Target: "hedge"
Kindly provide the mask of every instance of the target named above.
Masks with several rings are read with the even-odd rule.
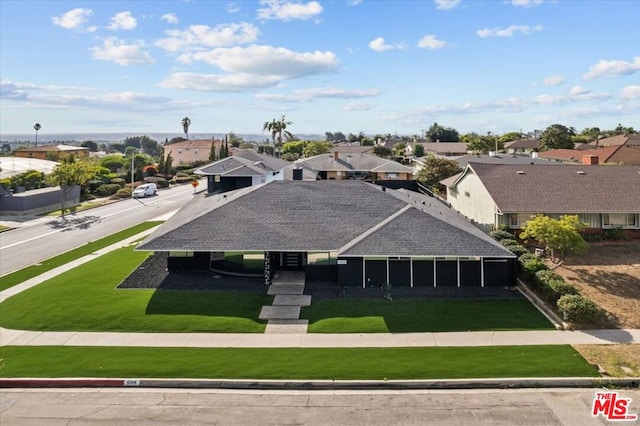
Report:
[[[540,270],[535,273],[534,282],[541,295],[550,302],[554,304],[564,295],[575,295],[579,293],[577,288],[570,284],[565,282],[561,276],[550,270]]]
[[[519,244],[511,244],[509,245],[504,245],[504,247],[513,253],[517,256],[520,256],[524,254],[528,253],[528,250],[524,247]]]
[[[593,323],[598,313],[598,306],[591,300],[578,294],[568,294],[560,297],[557,303],[558,310],[563,316],[564,320],[570,321],[576,323]]]
[[[120,188],[124,188],[125,184],[125,180],[121,178],[114,178],[109,182],[112,184],[116,184],[120,186]]]
[[[161,177],[153,176],[155,177],[145,177],[144,180],[147,183],[156,183],[157,187],[160,188],[168,188],[169,186],[169,182],[165,179]]]
[[[96,193],[100,196],[109,196],[114,194],[119,190],[121,189],[120,185],[116,184],[103,184],[96,189]]]
[[[123,189],[119,189],[114,195],[113,198],[130,198],[132,194],[131,193],[131,189],[129,188],[121,188]]]
[[[500,241],[504,239],[514,239],[514,235],[506,231],[502,230],[496,230],[489,232],[489,235],[496,240]]]

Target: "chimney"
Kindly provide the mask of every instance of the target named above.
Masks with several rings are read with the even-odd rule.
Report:
[[[338,151],[336,151],[338,150],[334,151],[334,161],[338,161],[339,155]]]
[[[582,164],[585,165],[597,165],[599,164],[599,160],[598,156],[594,155],[583,155],[582,158]]]

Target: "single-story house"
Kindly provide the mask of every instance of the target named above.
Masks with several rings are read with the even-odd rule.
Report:
[[[523,153],[528,154],[532,152],[539,151],[540,147],[540,143],[539,139],[520,139],[518,140],[512,141],[504,143],[504,148],[508,154],[521,154]]]
[[[136,249],[168,253],[168,270],[212,270],[216,272],[257,273],[264,277],[267,285],[277,270],[303,270],[307,281],[332,281],[341,286],[379,287],[388,282],[391,286],[469,287],[510,286],[514,284],[515,255],[461,216],[438,201],[411,191],[390,189],[360,181],[273,181],[262,185],[249,187],[222,194],[197,196],[141,243]]]
[[[423,146],[425,155],[428,154],[432,154],[443,157],[454,157],[467,155],[469,151],[466,143],[460,142],[415,142],[412,147],[411,143],[406,144],[405,155],[412,156],[416,145],[420,145]]]
[[[283,170],[292,163],[274,157],[249,151],[245,151],[201,167],[194,170],[194,174],[202,175],[207,177],[207,190],[209,194],[217,191],[225,192],[241,188],[270,182],[274,180],[284,180],[284,175]]]
[[[365,146],[357,145],[337,145],[329,150],[330,153],[337,152],[344,154],[369,154],[373,155],[374,151],[374,146],[372,145]]]
[[[617,146],[621,145],[632,146],[640,146],[640,134],[635,134],[623,135],[619,135],[607,138],[600,139],[589,143],[591,145],[597,147]]]
[[[586,224],[590,232],[601,232],[606,229],[621,227],[628,236],[640,238],[640,166],[580,166],[552,167],[541,165],[509,165],[474,163],[470,161],[462,173],[441,182],[447,187],[447,200],[454,209],[487,230],[502,227],[517,229],[534,215],[543,214],[554,217],[565,215],[578,215],[581,221]]]
[[[17,157],[56,161],[69,156],[72,155],[78,158],[82,158],[89,157],[90,153],[90,149],[85,147],[65,145],[61,144],[51,144],[49,145],[44,145],[18,149],[14,151],[14,155]]]
[[[540,152],[538,157],[546,160],[571,164],[586,164],[595,165],[597,164],[640,165],[640,146],[626,145],[608,145],[595,148],[589,144],[589,149],[580,150],[564,149],[557,149]]]
[[[374,155],[344,153],[340,151],[334,151],[331,153],[323,154],[296,161],[295,164],[301,168],[315,172],[318,180],[342,180],[349,179],[379,181],[408,181],[413,179],[413,170],[410,168],[392,160],[381,158]]]

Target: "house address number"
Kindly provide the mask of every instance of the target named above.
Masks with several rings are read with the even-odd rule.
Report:
[[[341,260],[337,260],[337,264],[340,265],[345,265],[347,264],[347,260],[343,259],[339,259]]]
[[[140,380],[136,379],[125,379],[124,382],[124,386],[140,386]]]

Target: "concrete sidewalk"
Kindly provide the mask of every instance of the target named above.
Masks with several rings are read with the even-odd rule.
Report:
[[[271,348],[374,347],[498,346],[511,345],[607,344],[640,344],[640,330],[591,330],[569,331],[552,330],[536,331],[505,331],[463,332],[380,334],[376,333],[362,334],[245,334],[223,333],[129,333],[107,332],[46,332],[0,329],[0,346],[14,345],[29,346],[113,346],[136,347],[187,347],[214,348],[233,347],[242,348],[265,347]]]

